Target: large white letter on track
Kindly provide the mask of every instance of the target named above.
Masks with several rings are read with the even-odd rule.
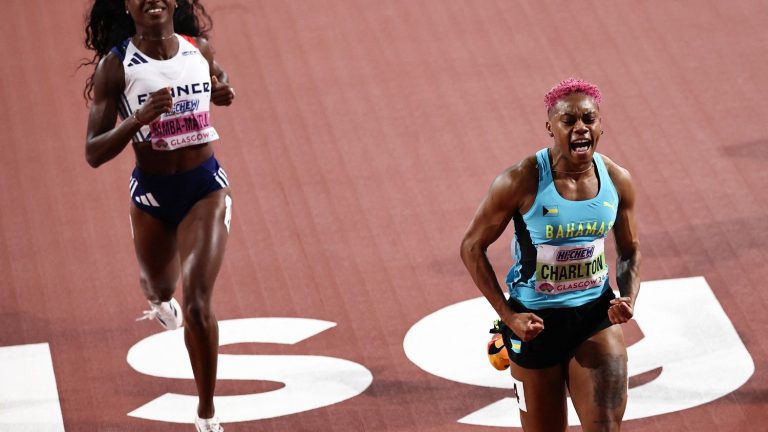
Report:
[[[51,354],[48,343],[0,347],[0,430],[19,431],[49,431],[53,432],[64,431],[64,426]]]
[[[645,337],[629,348],[629,375],[633,376],[662,367],[661,374],[650,382],[630,389],[624,420],[648,417],[687,409],[713,401],[737,389],[745,383],[754,372],[754,362],[704,277],[643,282],[635,309],[635,318]],[[500,372],[490,367],[484,349],[490,336],[486,331],[497,316],[484,298],[480,297],[448,306],[420,320],[408,332],[404,341],[404,349],[409,359],[422,369],[437,376],[464,384],[512,389],[512,381],[508,371]],[[520,427],[517,403],[511,396],[470,413],[457,421],[466,424],[507,427]],[[444,335],[450,342],[441,345],[440,357],[434,355],[433,342],[435,333]],[[569,423],[578,426],[578,419],[569,399]]]
[[[259,420],[297,413],[334,404],[359,395],[371,384],[373,377],[369,370],[357,363],[333,357],[306,355],[241,355],[219,354],[218,380],[263,380],[281,382],[286,386],[276,390],[262,393],[215,397],[216,413],[224,423]],[[295,344],[335,326],[333,322],[302,318],[249,318],[219,321],[220,346],[241,343],[266,343]],[[137,371],[147,375],[168,378],[193,379],[192,372],[183,337],[183,329],[156,334],[140,341],[128,351],[127,361]],[[197,404],[197,396],[167,393],[129,413],[130,416],[153,420],[181,423],[192,423]]]

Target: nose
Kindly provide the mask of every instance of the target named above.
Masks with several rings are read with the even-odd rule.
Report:
[[[577,120],[577,121],[574,125],[572,135],[573,133],[574,139],[587,137],[589,133],[589,129],[587,128],[585,123],[581,120]]]

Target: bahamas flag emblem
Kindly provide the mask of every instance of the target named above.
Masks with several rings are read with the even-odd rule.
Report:
[[[513,339],[510,339],[510,344],[513,352],[518,353],[518,355],[521,351],[521,341]]]
[[[557,216],[559,213],[558,207],[556,206],[542,206],[543,212],[543,216]]]

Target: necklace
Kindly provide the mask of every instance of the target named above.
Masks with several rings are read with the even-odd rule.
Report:
[[[140,34],[138,35],[140,40],[145,41],[143,40],[152,41],[162,41],[167,40],[175,36],[175,33],[173,33],[167,36],[162,36],[159,38],[147,38]]]
[[[566,174],[580,174],[585,173],[592,169],[593,168],[593,164],[592,163],[589,167],[583,170],[579,171],[572,171],[558,170],[552,169],[553,172],[563,173]]]

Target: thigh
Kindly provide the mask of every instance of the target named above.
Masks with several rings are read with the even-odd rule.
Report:
[[[179,274],[179,265],[176,235],[175,229],[131,204],[130,213],[134,245],[143,281],[148,283],[155,289],[173,291]]]
[[[522,424],[525,432],[564,432],[567,427],[567,413],[565,375],[564,367],[560,365],[541,369],[528,369],[512,363],[511,368],[512,376],[515,382],[515,390],[519,405]]]
[[[195,204],[179,225],[177,234],[182,267],[182,275],[185,298],[209,301],[212,289],[222,263],[228,237],[232,208],[231,192],[227,187],[213,192],[207,195]]]
[[[599,332],[582,343],[577,349],[568,366],[568,385],[573,404],[578,414],[584,431],[618,431],[626,407],[627,397],[627,353],[621,326],[613,325]]]

